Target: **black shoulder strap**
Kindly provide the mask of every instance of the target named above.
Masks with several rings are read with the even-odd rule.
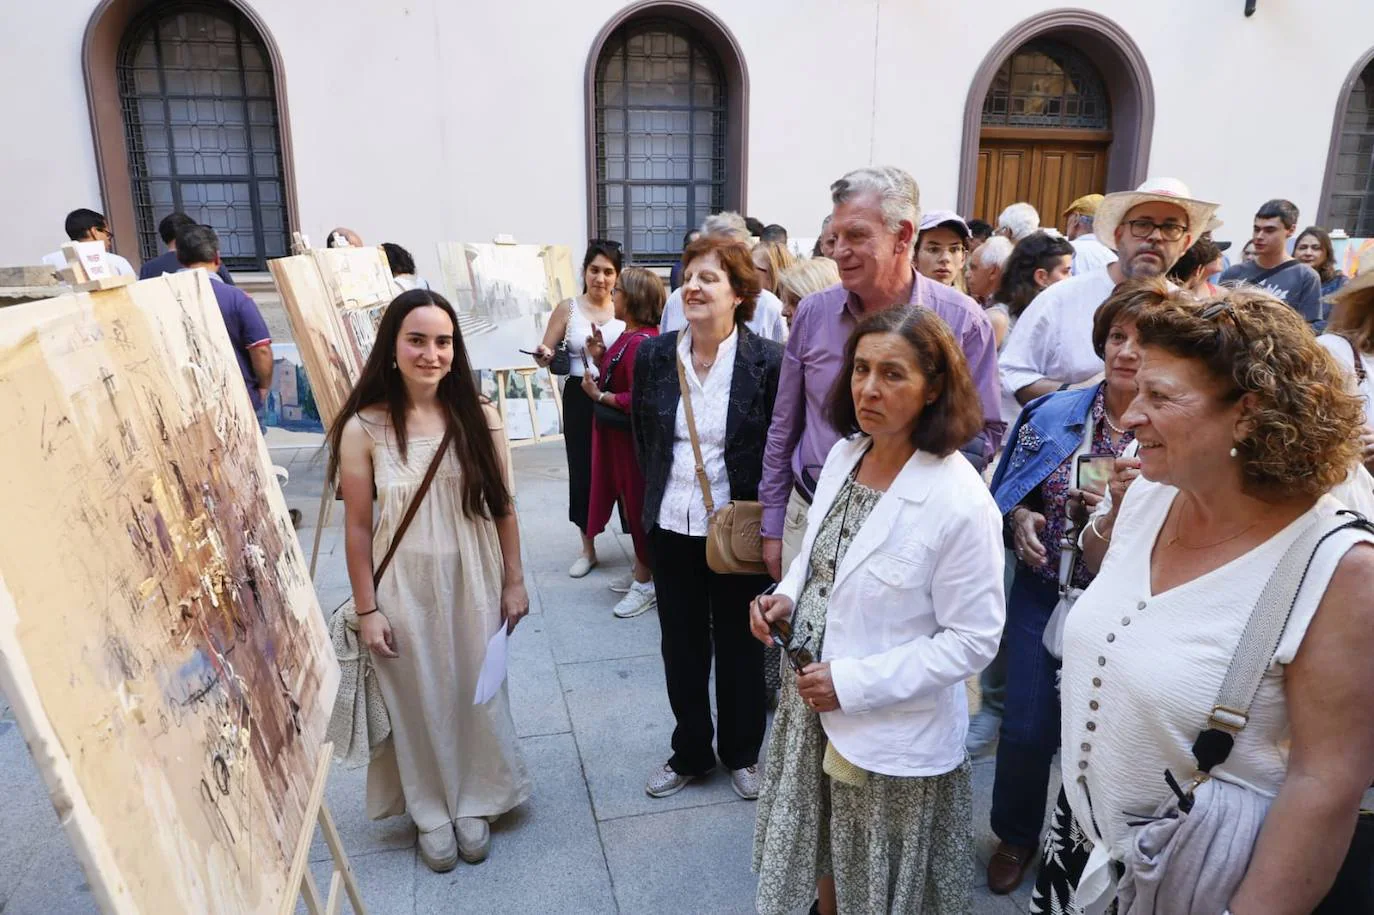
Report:
[[[1295,258],[1291,258],[1276,266],[1263,271],[1246,282],[1257,285],[1290,267],[1302,263]]]

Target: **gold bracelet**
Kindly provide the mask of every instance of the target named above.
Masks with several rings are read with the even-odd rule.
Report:
[[[1110,535],[1103,535],[1097,527],[1097,521],[1100,516],[1095,515],[1090,519],[1088,527],[1101,542],[1106,543],[1110,543]]]

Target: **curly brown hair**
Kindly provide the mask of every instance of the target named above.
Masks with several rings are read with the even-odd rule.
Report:
[[[1357,435],[1363,423],[1363,399],[1349,392],[1341,366],[1317,341],[1300,314],[1274,297],[1253,287],[1242,287],[1199,301],[1179,291],[1139,315],[1136,325],[1141,346],[1160,348],[1179,357],[1198,360],[1219,383],[1229,385],[1232,400],[1249,395],[1254,405],[1245,413],[1252,426],[1249,436],[1236,444],[1248,490],[1321,495],[1345,479],[1360,455]]]
[[[761,287],[752,261],[750,248],[743,243],[725,236],[705,234],[690,243],[683,252],[681,263],[684,274],[692,261],[715,253],[734,291],[742,300],[735,310],[735,323],[740,326],[753,318]]]
[[[928,386],[938,391],[936,397],[919,415],[910,439],[916,448],[944,458],[973,439],[984,427],[982,403],[961,347],[947,324],[934,312],[922,306],[899,306],[865,317],[853,331],[845,347],[843,366],[828,396],[826,415],[833,427],[843,435],[861,432],[851,386],[858,344],[862,338],[871,334],[894,333],[903,337],[913,349],[916,363]]]

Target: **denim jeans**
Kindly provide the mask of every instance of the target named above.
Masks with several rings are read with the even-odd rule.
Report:
[[[1045,813],[1051,764],[1060,742],[1060,698],[1056,676],[1061,664],[1044,649],[1041,638],[1058,599],[1057,585],[1018,565],[1009,596],[1003,641],[1007,670],[1007,688],[997,753],[991,816],[992,829],[1004,843],[1027,847],[1038,847]]]

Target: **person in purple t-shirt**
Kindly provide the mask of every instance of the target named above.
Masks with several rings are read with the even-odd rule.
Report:
[[[209,226],[191,224],[177,230],[175,251],[183,269],[205,268],[210,276],[211,284],[233,346],[241,375],[246,385],[255,410],[260,413],[266,402],[273,378],[273,362],[270,333],[255,302],[240,289],[222,282],[217,275],[221,262],[218,236]]]
[[[779,580],[800,547],[805,530],[806,512],[819,471],[839,435],[828,420],[824,406],[841,370],[845,345],[852,330],[865,315],[903,304],[930,308],[949,325],[967,360],[983,406],[985,423],[982,434],[961,450],[977,468],[984,466],[998,445],[1006,426],[1001,418],[997,350],[992,328],[981,308],[966,295],[918,274],[913,267],[913,247],[920,218],[918,186],[909,173],[894,167],[867,167],[850,172],[831,186],[833,211],[829,229],[836,237],[833,256],[840,269],[840,284],[801,300],[791,327],[765,452],[759,496],[764,508],[762,527],[764,561],[773,577]]]

